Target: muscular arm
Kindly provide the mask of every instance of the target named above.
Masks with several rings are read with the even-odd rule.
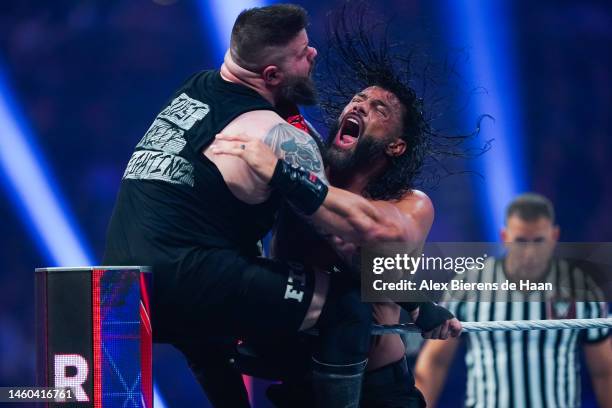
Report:
[[[220,144],[216,140],[204,149],[203,154],[216,165],[226,184],[235,197],[248,204],[259,204],[268,199],[271,190],[267,183],[259,178],[246,161],[234,155],[222,155],[214,153],[214,148]],[[262,110],[258,110],[245,113],[237,117],[220,132],[226,134],[242,134],[256,140],[261,140],[277,125],[285,122],[279,115],[272,111]]]
[[[344,240],[360,246],[369,244],[394,241],[410,244],[405,251],[411,251],[423,243],[433,221],[433,205],[429,199],[423,192],[413,191],[397,201],[386,201],[368,200],[350,192],[332,187],[322,206],[312,217],[313,223],[328,227],[329,232],[340,237]],[[336,222],[339,217],[344,222]]]
[[[401,241],[416,245],[420,244],[430,227],[433,219],[433,208],[430,201],[425,194],[420,193],[408,194],[405,198],[395,201],[371,201],[348,191],[329,186],[329,191],[322,205],[309,219],[319,232],[325,235],[334,235],[359,246],[384,241]],[[227,156],[244,161],[244,166],[249,166],[254,176],[259,179],[259,187],[266,187],[272,176],[278,158],[282,158],[291,163],[303,167],[316,175],[327,184],[320,152],[311,136],[288,124],[273,121],[281,117],[277,115],[266,123],[267,129],[263,136],[253,136],[254,129],[242,135],[230,135],[219,138],[220,144],[215,151],[218,157]],[[224,130],[224,133],[243,132],[241,128],[231,129]],[[248,128],[262,124],[254,122],[244,126]],[[248,149],[242,149],[238,146],[248,142]],[[228,178],[223,174],[227,183]],[[234,163],[233,167],[239,167]]]
[[[592,385],[599,403],[600,407],[612,407],[612,394],[610,391],[612,388],[612,338],[608,337],[606,340],[593,344],[585,344],[584,349],[586,359],[592,381]]]
[[[282,158],[291,164],[303,167],[308,170],[316,174],[325,184],[329,185],[325,174],[322,157],[318,147],[314,139],[309,135],[293,126],[286,123],[282,123],[274,126],[263,138],[263,142],[270,147],[277,157]]]
[[[329,191],[323,205],[309,219],[322,234],[337,235],[344,240],[360,245],[385,241],[398,241],[420,243],[430,227],[433,219],[433,207],[426,195],[420,192],[409,194],[404,198],[395,202],[368,200],[359,195],[329,185]],[[290,163],[301,166],[314,173],[327,184],[321,154],[314,140],[308,135],[290,125],[281,124],[276,126],[262,139],[277,156],[283,158]]]
[[[415,376],[416,386],[423,394],[426,400],[428,406],[434,407],[443,388],[449,368],[452,362],[460,341],[458,338],[453,338],[443,342],[428,340],[419,354],[415,368]]]

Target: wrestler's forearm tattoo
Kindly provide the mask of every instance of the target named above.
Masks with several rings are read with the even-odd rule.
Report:
[[[325,175],[322,157],[315,141],[311,136],[289,124],[284,123],[274,126],[263,139],[264,143],[271,147],[275,153],[290,163],[303,167],[317,175],[325,184],[329,184]]]

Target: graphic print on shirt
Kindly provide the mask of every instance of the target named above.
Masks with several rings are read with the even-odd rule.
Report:
[[[183,137],[184,131],[175,125],[157,117],[136,147],[138,149],[143,149],[161,151],[171,154],[179,154],[186,144],[185,138]]]
[[[135,179],[158,180],[165,181],[171,183],[188,185],[193,187],[194,183],[193,168],[192,164],[181,156],[157,151],[147,150],[137,150],[132,156],[128,164],[125,172],[123,178],[128,179]]]
[[[159,180],[171,183],[187,185],[193,187],[194,183],[193,166],[189,161],[178,155],[187,143],[184,137],[185,132],[192,128],[196,122],[204,118],[210,110],[208,105],[182,93],[171,102],[156,118],[136,147],[137,149],[132,156],[123,175],[123,179],[136,179]]]

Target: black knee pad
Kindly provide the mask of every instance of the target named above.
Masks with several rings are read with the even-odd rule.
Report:
[[[358,363],[366,359],[370,348],[371,336],[371,330],[373,322],[372,305],[361,301],[360,288],[352,281],[338,274],[333,276],[330,281],[330,288],[321,315],[317,324],[319,331],[319,345],[315,357],[318,361],[328,364],[336,364],[341,365]]]

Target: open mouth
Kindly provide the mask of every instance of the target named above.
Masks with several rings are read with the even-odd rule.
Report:
[[[335,145],[344,148],[348,148],[357,142],[359,137],[360,137],[363,126],[362,120],[358,115],[352,114],[347,114],[343,120],[336,136]]]

